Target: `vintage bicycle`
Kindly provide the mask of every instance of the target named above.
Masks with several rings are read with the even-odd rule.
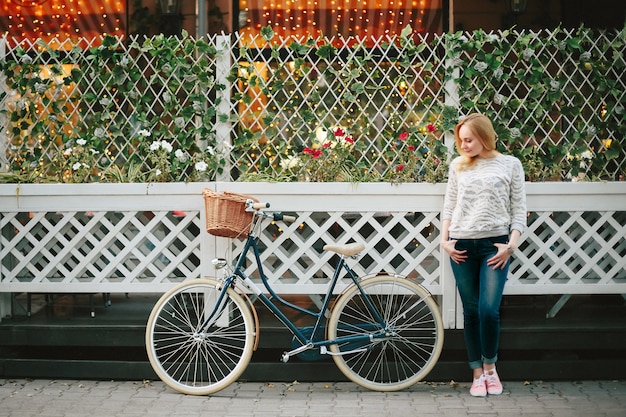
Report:
[[[182,282],[163,294],[154,306],[147,323],[146,334],[146,348],[151,365],[161,380],[173,389],[186,394],[207,395],[223,389],[238,379],[250,361],[258,341],[260,326],[253,299],[266,306],[293,335],[294,345],[284,352],[281,359],[285,363],[294,355],[306,361],[331,356],[343,374],[352,381],[371,390],[392,391],[404,389],[423,379],[437,362],[443,345],[443,324],[437,303],[427,290],[413,280],[400,275],[381,273],[360,277],[347,264],[366,248],[363,243],[336,244],[326,245],[323,249],[337,254],[338,260],[320,309],[313,310],[292,304],[274,292],[263,269],[258,242],[264,220],[292,222],[297,219],[279,212],[268,212],[269,205],[247,196],[233,193],[216,193],[206,188],[204,192],[207,216],[207,231],[215,235],[232,238],[245,237],[245,243],[232,268],[225,259],[212,260],[215,267],[224,272],[221,278],[203,278]],[[315,325],[298,328],[283,310],[293,310],[311,317]],[[245,272],[246,256],[250,250],[253,254],[263,289]],[[341,279],[349,279],[350,284],[336,296],[335,291]]]

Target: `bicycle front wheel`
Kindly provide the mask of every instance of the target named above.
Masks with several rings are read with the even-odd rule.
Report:
[[[206,395],[219,391],[237,380],[249,362],[253,351],[255,335],[255,327],[250,308],[244,299],[230,287],[220,300],[221,290],[217,281],[210,279],[198,279],[179,284],[164,294],[155,305],[147,322],[146,335],[146,348],[151,365],[161,380],[170,387],[182,393],[196,395]],[[203,328],[207,318],[211,319]]]
[[[443,325],[438,306],[429,292],[419,285],[405,278],[386,275],[379,275],[360,282],[359,286],[353,285],[337,300],[328,323],[328,340],[351,338],[330,346],[334,361],[343,374],[354,382],[366,388],[378,391],[394,391],[404,389],[423,379],[437,362],[443,345]]]

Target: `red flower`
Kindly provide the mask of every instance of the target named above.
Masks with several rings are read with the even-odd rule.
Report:
[[[408,148],[410,151],[414,151],[415,150],[415,146],[411,145],[409,145]]]
[[[330,147],[331,146],[331,142],[327,142],[325,143],[321,146],[325,149]]]
[[[397,166],[397,171],[400,172],[404,170],[405,166],[404,164],[401,164]]]
[[[431,123],[430,122],[427,126],[427,129],[429,133],[436,133],[436,131],[437,131],[435,126]]]
[[[350,136],[346,136],[345,139],[345,141],[351,144],[353,144],[355,142],[353,138]]]
[[[334,136],[336,137],[340,137],[345,135],[345,131],[344,130],[340,128],[336,128],[334,132]]]
[[[403,141],[405,141],[408,137],[409,136],[408,132],[403,132],[399,135],[398,140]]]
[[[306,154],[307,154],[311,155],[314,160],[322,155],[322,151],[320,150],[316,150],[306,147],[308,148],[304,148],[302,152]]]

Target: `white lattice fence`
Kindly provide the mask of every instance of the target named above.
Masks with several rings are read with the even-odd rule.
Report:
[[[123,41],[106,37],[101,46],[83,50],[67,43],[59,51],[34,43],[0,40],[0,63],[4,69],[0,97],[1,146],[3,170],[18,170],[36,174],[29,182],[43,175],[65,182],[109,181],[119,182],[204,180],[213,177],[199,178],[193,164],[201,159],[214,164],[214,148],[224,148],[228,167],[219,179],[229,181],[254,172],[282,181],[304,180],[307,171],[288,172],[282,163],[295,156],[301,156],[303,148],[322,142],[319,132],[341,127],[356,140],[353,155],[358,181],[383,181],[400,163],[398,139],[403,132],[410,133],[423,165],[412,180],[425,181],[446,154],[442,141],[451,149],[450,128],[461,115],[478,109],[493,117],[501,141],[510,151],[539,161],[524,161],[528,172],[532,162],[556,167],[553,177],[570,173],[615,180],[625,175],[624,119],[626,94],[623,32],[559,30],[535,32],[459,33],[446,36],[419,36],[411,40],[393,36],[367,40],[329,39],[314,43],[306,39],[274,39],[271,45],[260,36],[251,39],[236,34],[196,40],[158,37]],[[164,157],[169,162],[160,166],[151,143],[164,140],[174,149]],[[77,161],[96,168],[79,175],[72,168]],[[184,161],[174,156],[174,150],[188,152]],[[94,45],[94,40],[83,40],[82,45]],[[438,130],[428,131],[429,123]]]
[[[454,286],[447,259],[439,248],[439,218],[445,184],[406,184],[398,186],[386,184],[309,183],[305,184],[237,183],[188,183],[184,184],[164,184],[0,185],[0,292],[66,293],[123,292],[163,292],[181,280],[216,274],[209,261],[217,256],[233,260],[243,241],[211,237],[204,230],[204,209],[201,191],[205,186],[253,195],[272,204],[272,209],[294,213],[299,220],[292,224],[267,224],[260,240],[263,266],[273,286],[281,294],[317,294],[324,293],[335,259],[321,248],[326,243],[356,241],[365,243],[366,249],[354,267],[360,275],[391,271],[418,278],[431,292],[440,297],[448,326],[455,326],[458,311]],[[528,227],[512,264],[510,278],[505,290],[507,294],[563,294],[626,293],[626,188],[623,183],[529,183],[527,187],[529,207]],[[258,278],[258,273],[251,265],[247,272]]]

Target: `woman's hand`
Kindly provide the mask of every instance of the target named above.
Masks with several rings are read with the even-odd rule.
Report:
[[[498,249],[496,254],[486,261],[488,266],[493,266],[494,269],[503,269],[506,265],[512,253],[508,244],[498,243],[494,243],[494,246]]]
[[[448,240],[440,243],[440,245],[444,251],[449,254],[450,258],[456,263],[458,264],[463,262],[467,259],[466,250],[459,251],[455,248],[457,240]]]

